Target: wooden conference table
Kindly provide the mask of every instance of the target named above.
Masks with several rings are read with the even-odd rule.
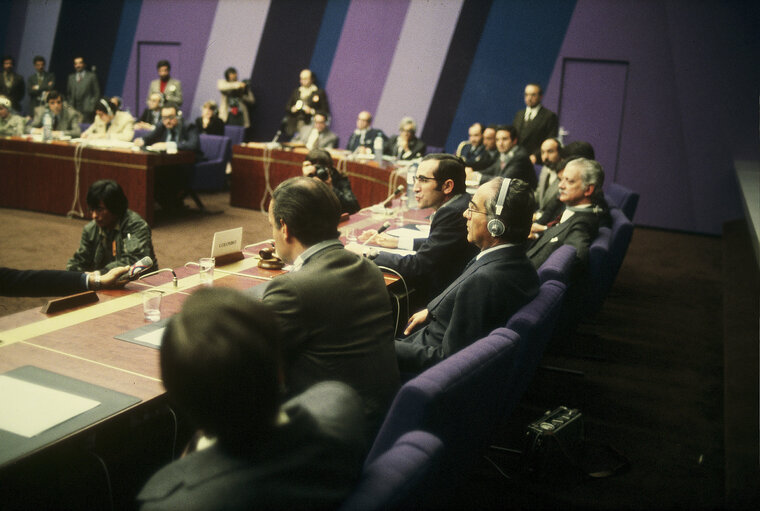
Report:
[[[0,138],[0,207],[23,209],[63,215],[73,212],[76,216],[86,214],[86,195],[90,185],[100,179],[114,179],[121,185],[128,199],[130,208],[152,225],[154,217],[154,184],[156,168],[165,165],[190,164],[195,161],[195,154],[186,150],[173,155],[125,149],[84,147],[66,142],[35,142],[22,137]]]
[[[254,209],[266,209],[268,196],[279,183],[291,177],[302,175],[301,166],[308,151],[304,148],[289,149],[283,148],[270,149],[264,143],[250,143],[233,146],[230,202],[232,206]],[[360,205],[364,207],[381,202],[399,185],[406,185],[405,173],[400,175],[396,166],[385,163],[381,166],[371,160],[348,160],[340,151],[332,151],[334,166],[348,175],[352,189]]]
[[[178,287],[173,287],[171,272],[165,272],[128,284],[123,290],[100,290],[98,303],[55,314],[44,314],[37,309],[0,318],[0,374],[26,366],[31,366],[138,398],[139,402],[111,416],[48,443],[33,451],[0,464],[0,487],[11,488],[21,480],[29,480],[13,474],[23,469],[27,475],[32,475],[47,463],[46,453],[72,447],[79,451],[88,450],[103,429],[109,426],[118,430],[116,434],[129,438],[131,425],[151,411],[166,406],[165,392],[160,379],[159,354],[158,349],[116,339],[117,335],[145,326],[140,291],[154,287],[164,291],[160,312],[165,319],[179,311],[185,299],[200,286],[197,266],[177,267]],[[214,285],[244,290],[269,280],[282,272],[257,268],[258,249],[271,245],[267,241],[244,248],[244,259],[225,266],[218,266],[215,271]],[[372,213],[366,209],[352,216],[348,223],[341,225],[341,231],[346,232],[349,227],[359,229],[376,228],[389,218],[385,215]],[[430,210],[409,212],[406,216],[407,221],[425,223]],[[386,274],[386,282],[390,287],[398,278]],[[166,463],[171,459],[169,455],[162,463]]]

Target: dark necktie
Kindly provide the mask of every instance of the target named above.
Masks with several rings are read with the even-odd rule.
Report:
[[[52,129],[53,131],[57,131],[58,129],[58,117],[56,114],[53,119]]]
[[[562,217],[562,214],[560,214],[554,219],[546,224],[546,227],[549,228],[559,223]]]

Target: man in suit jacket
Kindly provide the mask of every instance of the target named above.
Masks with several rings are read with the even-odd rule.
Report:
[[[551,138],[544,141],[541,146],[541,159],[543,166],[539,174],[537,187],[535,192],[535,196],[538,209],[534,217],[538,217],[549,202],[556,197],[558,193],[559,180],[557,173],[561,158],[562,145],[558,139]]]
[[[292,141],[303,143],[308,150],[319,149],[335,149],[338,145],[338,136],[330,130],[327,125],[327,118],[323,113],[318,113],[313,116],[313,124],[303,126],[299,132],[293,137]]]
[[[100,90],[97,78],[94,73],[85,69],[85,65],[83,57],[79,56],[74,59],[74,64],[75,72],[69,75],[67,86],[67,97],[72,107],[82,114],[84,122],[92,122],[95,110],[95,106],[100,97]]]
[[[525,254],[523,243],[529,232],[534,202],[532,192],[527,184],[518,180],[497,178],[480,187],[475,194],[466,213],[468,240],[479,248],[480,252],[457,279],[428,304],[427,308],[413,315],[404,333],[409,336],[395,340],[397,358],[401,372],[421,372],[486,335],[495,328],[505,325],[510,316],[538,294],[539,278]]]
[[[45,59],[39,55],[34,57],[33,64],[36,72],[29,76],[28,81],[28,90],[30,98],[30,109],[34,111],[34,107],[46,105],[47,94],[55,88],[55,74],[45,71]]]
[[[230,288],[204,288],[195,293],[186,300],[180,313],[172,317],[165,330],[159,355],[162,377],[168,396],[180,414],[200,429],[192,452],[159,470],[142,489],[137,498],[142,510],[334,509],[348,494],[358,479],[366,449],[361,399],[348,385],[334,381],[317,383],[284,404],[281,395],[281,335],[268,307]]]
[[[476,170],[480,170],[489,166],[492,162],[492,155],[487,151],[483,141],[483,128],[482,124],[476,122],[468,128],[468,140],[460,143],[455,154],[463,160],[465,165]]]
[[[540,159],[540,144],[548,138],[557,137],[558,133],[558,119],[556,114],[543,107],[541,104],[543,93],[541,86],[537,84],[529,84],[525,86],[524,99],[527,108],[518,111],[514,118],[513,124],[517,130],[521,145],[528,151],[533,165]]]
[[[380,130],[372,127],[372,116],[370,112],[366,111],[361,111],[358,115],[356,123],[356,128],[350,137],[347,144],[346,149],[352,152],[358,152],[364,154],[373,154],[374,140],[379,135],[385,145],[386,139],[384,133]]]
[[[374,230],[364,231],[359,238],[362,242],[373,236],[372,242],[380,247],[414,249],[414,254],[404,256],[357,245],[355,251],[369,255],[377,265],[397,269],[414,289],[422,304],[427,303],[432,297],[436,296],[458,277],[468,262],[475,256],[477,249],[467,241],[466,221],[463,215],[472,197],[466,193],[464,165],[459,158],[446,154],[431,154],[424,157],[416,172],[414,188],[415,198],[420,209],[434,208],[428,238],[405,239],[381,234]]]
[[[536,269],[541,266],[556,248],[566,244],[574,246],[576,250],[576,267],[573,272],[582,271],[587,263],[589,246],[597,236],[600,221],[605,213],[602,188],[604,176],[601,166],[595,161],[582,158],[571,160],[564,168],[559,186],[559,199],[566,206],[560,217],[546,226],[534,225],[532,231],[533,241],[528,244],[527,254]]]
[[[476,181],[481,184],[495,177],[505,177],[525,181],[532,189],[536,188],[537,180],[534,168],[525,149],[518,144],[518,137],[516,129],[511,126],[498,126],[496,133],[496,146],[499,153],[491,165],[479,172],[468,168],[468,180]]]
[[[24,134],[25,124],[25,119],[19,115],[11,111],[12,104],[10,99],[0,94],[0,136],[16,136]]]
[[[409,117],[403,117],[399,126],[399,134],[391,137],[385,145],[384,154],[393,156],[400,160],[412,160],[424,156],[426,152],[427,148],[426,144],[416,136],[416,131],[417,125],[413,118]]]
[[[62,96],[58,91],[52,90],[47,94],[47,109],[38,109],[28,129],[30,133],[42,133],[44,126],[44,117],[47,112],[51,115],[52,131],[53,138],[60,138],[66,136],[73,138],[79,137],[81,133],[80,123],[82,119],[81,114],[68,105],[64,105]]]
[[[294,267],[291,271],[272,279],[263,295],[263,302],[271,306],[283,332],[286,382],[291,395],[301,392],[316,382],[329,379],[341,380],[353,387],[363,399],[365,412],[372,431],[379,425],[399,386],[399,375],[393,348],[394,327],[389,297],[382,274],[371,261],[345,250],[339,240],[337,228],[341,210],[339,201],[328,185],[320,180],[300,176],[283,181],[273,192],[268,215],[277,252],[284,261]]]
[[[91,290],[98,290],[102,288],[113,288],[123,286],[126,281],[119,282],[118,278],[129,270],[129,266],[114,267],[104,275],[88,272],[53,270],[19,270],[0,267],[0,296],[18,297],[59,296],[73,294]]]
[[[292,136],[305,125],[310,123],[313,115],[319,112],[326,115],[330,115],[330,110],[325,91],[317,86],[315,82],[315,77],[312,71],[308,69],[303,69],[299,75],[300,86],[293,91],[286,105],[284,132],[287,136]]]
[[[166,60],[160,60],[157,64],[159,78],[152,81],[149,87],[148,96],[154,93],[161,93],[167,102],[175,104],[180,107],[183,102],[182,86],[180,81],[170,77],[171,64]]]
[[[12,109],[21,114],[21,105],[25,92],[25,85],[23,77],[14,71],[15,61],[13,57],[7,55],[3,57],[3,69],[0,78],[0,94],[5,96],[12,102]]]

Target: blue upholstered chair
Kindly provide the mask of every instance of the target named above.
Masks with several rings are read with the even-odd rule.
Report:
[[[225,136],[229,138],[232,146],[241,144],[244,140],[245,131],[245,127],[239,126],[225,125],[225,129],[224,132]]]
[[[370,465],[391,447],[404,433],[418,429],[428,431],[439,437],[446,446],[443,463],[449,469],[448,476],[458,472],[453,467],[462,469],[475,460],[485,447],[488,439],[500,417],[503,403],[510,392],[508,385],[519,335],[505,328],[500,328],[442,361],[404,384],[396,396],[372,446],[365,465]],[[447,477],[442,477],[441,482],[452,481]]]
[[[562,245],[554,251],[537,270],[541,284],[550,280],[554,280],[562,283],[568,285],[571,275],[572,267],[576,257],[576,248],[571,245]]]
[[[367,511],[417,507],[424,491],[426,481],[434,473],[444,448],[440,439],[429,433],[421,431],[412,431],[402,435],[389,449],[364,467],[359,483],[339,509],[343,511]]]
[[[221,136],[204,134],[200,134],[199,137],[201,150],[205,156],[205,160],[197,162],[194,167],[194,174],[191,186],[193,191],[221,190],[225,188],[226,172],[226,167],[231,157],[231,142],[229,138],[225,136]]]
[[[611,235],[609,255],[610,257],[610,264],[609,268],[610,274],[610,288],[614,281],[625,257],[632,238],[633,230],[633,224],[625,214],[620,209],[612,208],[610,212],[612,219]]]
[[[639,199],[639,194],[624,186],[616,183],[611,183],[606,187],[605,198],[610,206],[614,206],[620,209],[630,221],[632,221],[636,210]]]

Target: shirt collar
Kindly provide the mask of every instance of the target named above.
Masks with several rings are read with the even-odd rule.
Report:
[[[309,247],[294,260],[292,271],[294,272],[300,270],[308,261],[311,257],[325,249],[337,245],[343,246],[338,239],[331,239],[329,240],[325,240]]]
[[[569,218],[573,216],[576,211],[587,208],[591,207],[591,204],[583,204],[576,206],[570,207],[566,207],[561,217],[560,222],[561,223],[565,221]]]
[[[491,252],[492,252],[514,246],[516,244],[510,243],[503,243],[489,248],[478,253],[476,257],[476,260],[478,260],[482,257]]]

